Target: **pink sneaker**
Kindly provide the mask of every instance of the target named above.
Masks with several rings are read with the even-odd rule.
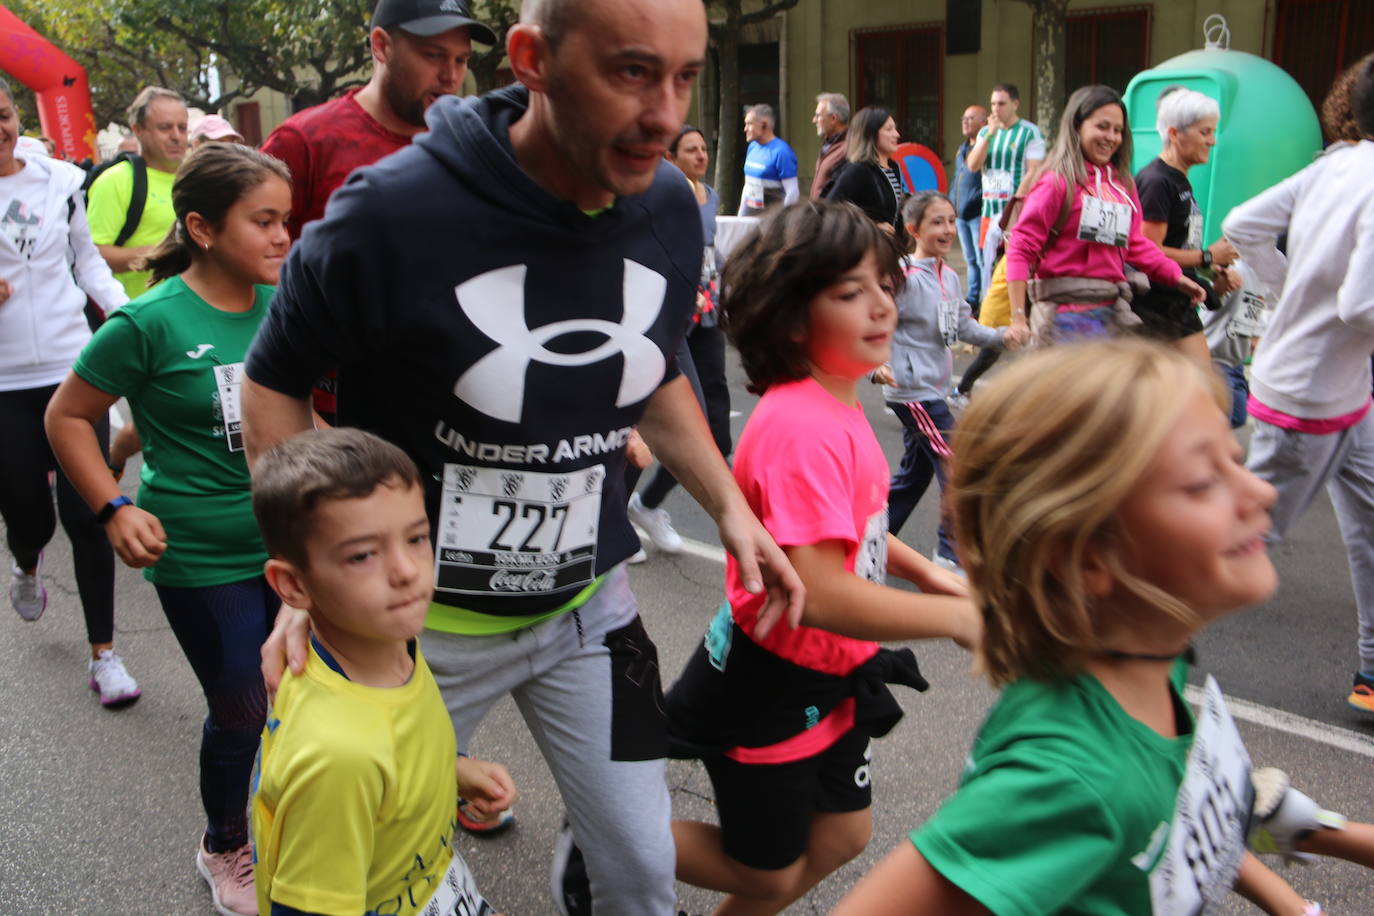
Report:
[[[203,839],[198,848],[196,860],[197,869],[210,888],[215,909],[222,916],[258,916],[251,847],[247,844],[228,852],[216,854],[208,852]]]

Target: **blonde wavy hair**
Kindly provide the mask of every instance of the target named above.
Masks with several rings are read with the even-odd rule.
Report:
[[[1105,563],[1119,587],[1171,617],[1191,623],[1197,619],[1182,602],[1124,568],[1120,547],[1127,534],[1117,525],[1116,511],[1149,466],[1194,392],[1206,391],[1222,408],[1225,396],[1217,376],[1173,349],[1148,341],[1126,339],[1058,347],[1026,357],[981,388],[955,429],[949,504],[962,563],[984,620],[985,633],[980,652],[981,669],[998,686],[1026,677],[1048,680],[1080,674],[1089,657],[1101,650],[1101,636],[1117,622],[1102,619],[1102,606],[1089,593],[1083,575],[1086,551]]]

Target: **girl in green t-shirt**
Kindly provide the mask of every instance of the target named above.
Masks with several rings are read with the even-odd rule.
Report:
[[[259,670],[259,652],[280,603],[262,575],[266,557],[251,510],[250,483],[239,422],[238,398],[243,359],[266,309],[290,243],[286,228],[291,200],[288,170],[280,161],[241,145],[212,143],[195,150],[178,169],[172,192],[176,224],[146,262],[158,285],[115,314],[96,333],[53,398],[46,417],[52,447],[67,475],[98,516],[117,555],[153,582],[168,621],[202,685],[209,705],[201,749],[201,794],[209,823],[196,858],[221,913],[256,913],[246,811],[251,771],[268,703]],[[93,427],[121,395],[128,398],[142,439],[144,458],[137,506],[122,496],[102,458]]]
[[[1219,378],[1175,350],[1135,339],[1052,349],[1023,360],[979,391],[955,433],[949,500],[959,552],[985,626],[979,666],[1003,692],[979,732],[956,794],[856,887],[836,914],[1134,914],[1199,912],[1235,887],[1270,913],[1311,913],[1310,905],[1244,848],[1253,800],[1249,758],[1211,678],[1196,717],[1182,697],[1190,642],[1216,619],[1269,598],[1278,582],[1264,543],[1275,490],[1245,469],[1241,447],[1230,433]]]

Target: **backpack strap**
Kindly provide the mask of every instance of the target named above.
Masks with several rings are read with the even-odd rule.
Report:
[[[146,162],[141,156],[130,154],[127,159],[133,171],[133,182],[129,206],[124,224],[112,245],[122,248],[137,230],[145,209],[148,192],[148,179]]]

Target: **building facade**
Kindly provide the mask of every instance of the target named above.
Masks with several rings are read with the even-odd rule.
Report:
[[[877,103],[892,110],[903,139],[923,143],[937,151],[948,166],[961,141],[960,116],[968,104],[986,105],[991,87],[998,82],[1013,82],[1021,89],[1021,116],[1034,118],[1032,11],[1026,3],[1013,0],[803,0],[779,18],[777,46],[780,63],[775,98],[746,99],[773,103],[780,109],[781,133],[797,151],[804,172],[809,172],[820,142],[809,122],[818,92],[844,91],[854,109]],[[1374,0],[1158,0],[1146,3],[1123,0],[1071,0],[1066,23],[1067,90],[1090,83],[1105,83],[1123,91],[1136,73],[1204,44],[1203,23],[1213,13],[1224,15],[1230,30],[1230,48],[1270,58],[1296,78],[1317,107],[1336,74],[1374,48]]]

